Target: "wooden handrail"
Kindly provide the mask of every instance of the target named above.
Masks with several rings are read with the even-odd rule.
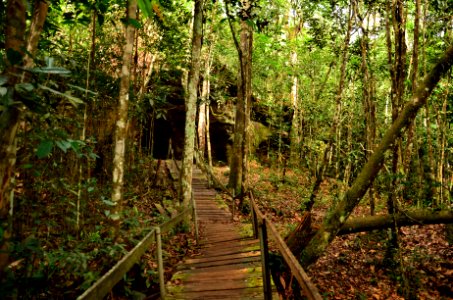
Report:
[[[186,215],[191,213],[193,208],[190,206],[175,217],[157,227],[152,228],[150,232],[129,252],[113,267],[99,279],[88,289],[81,295],[76,300],[90,300],[103,299],[123,277],[149,248],[152,244],[160,239],[160,233],[165,233],[171,230],[176,225],[185,219]],[[161,281],[161,294],[164,288],[163,286]],[[159,279],[162,281],[162,273],[160,274]],[[161,266],[161,261],[159,263]]]
[[[307,298],[317,300],[321,300],[322,298],[317,288],[311,281],[309,277],[304,270],[288,247],[274,226],[259,209],[254,199],[252,191],[250,194],[250,201],[251,205],[252,215],[254,226],[254,230],[258,228],[263,227],[270,229],[265,231],[270,233],[273,239],[276,243],[280,253],[296,279],[300,285],[304,292]],[[254,231],[255,237],[258,234]]]

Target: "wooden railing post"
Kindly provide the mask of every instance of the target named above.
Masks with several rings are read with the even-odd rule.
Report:
[[[157,258],[158,264],[159,282],[161,298],[162,299],[164,300],[166,295],[165,284],[164,273],[163,260],[162,251],[162,247],[161,232],[160,227],[155,227],[156,238],[157,246]]]
[[[255,210],[253,194],[250,190],[250,207],[252,222],[253,232],[253,236],[256,240],[258,237],[258,223],[257,214]]]
[[[235,190],[233,187],[232,192],[232,221],[234,221],[235,209]]]
[[[193,190],[191,196],[193,212],[193,219],[195,231],[195,236],[197,244],[198,246],[199,242],[199,234],[198,219],[196,209],[196,205],[194,197]]]
[[[264,218],[259,226],[259,236],[261,253],[262,269],[263,284],[264,294],[264,300],[272,300],[272,291],[270,279],[269,260],[269,256],[268,241],[266,223],[266,218]]]

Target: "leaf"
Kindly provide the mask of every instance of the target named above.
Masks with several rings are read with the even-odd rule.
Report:
[[[30,70],[31,72],[36,73],[52,74],[63,75],[67,75],[71,74],[71,71],[62,67],[37,67],[39,68],[34,68]]]
[[[120,218],[119,214],[115,213],[116,214],[110,214],[110,216],[109,217],[114,221],[121,219]]]
[[[45,140],[41,142],[37,149],[36,154],[39,159],[49,156],[52,150],[53,146],[53,141],[49,140]]]
[[[138,2],[137,3],[140,9],[146,18],[148,18],[151,16],[152,12],[151,1],[149,0],[138,0]]]
[[[2,97],[6,95],[7,93],[7,88],[5,87],[0,87],[0,96]]]
[[[68,149],[69,149],[73,146],[72,145],[69,141],[61,140],[63,141],[56,141],[56,145],[64,152],[66,153]]]
[[[135,19],[129,19],[129,21],[128,25],[131,25],[137,29],[140,29],[142,27],[140,22]]]
[[[79,103],[80,104],[84,104],[84,102],[80,99],[71,95],[64,93],[62,93],[58,91],[43,85],[39,85],[38,84],[39,88],[46,90],[63,97],[67,99],[73,106],[77,107]]]
[[[89,93],[95,96],[96,95],[98,95],[98,93],[84,88],[74,85],[70,84],[67,85],[75,89],[76,89],[85,93]]]
[[[105,199],[101,200],[103,201],[103,203],[109,206],[116,206],[116,203],[112,201]]]
[[[34,90],[34,86],[30,83],[20,83],[15,85],[15,90],[19,92],[21,92],[28,93],[33,91]]]
[[[0,86],[2,86],[7,83],[8,79],[8,77],[3,75],[0,75]]]
[[[96,159],[100,157],[96,154],[92,152],[88,154],[88,157],[92,159]]]

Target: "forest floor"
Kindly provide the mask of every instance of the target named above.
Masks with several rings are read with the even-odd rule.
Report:
[[[388,230],[360,233],[339,236],[335,239],[326,252],[314,265],[310,266],[307,272],[319,289],[320,293],[327,299],[404,299],[402,292],[404,285],[401,273],[385,259],[386,255]],[[416,299],[453,299],[453,248],[445,239],[445,225],[434,225],[420,226],[402,227],[399,233],[400,249],[395,258],[402,263],[405,276]],[[282,171],[276,171],[252,162],[250,183],[255,193],[261,208],[276,225],[282,236],[286,236],[300,221],[301,205],[310,195],[310,182],[305,174],[288,170],[283,178]],[[320,222],[327,211],[341,195],[343,191],[340,184],[328,178],[323,184],[313,211],[315,222]],[[364,216],[369,214],[366,198],[356,209],[352,216]],[[377,199],[377,214],[384,214],[384,199]],[[217,168],[217,174],[227,179],[228,168]]]

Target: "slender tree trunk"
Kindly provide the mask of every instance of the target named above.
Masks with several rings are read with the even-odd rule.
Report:
[[[296,51],[292,50],[290,57],[291,68],[294,74],[292,76],[291,81],[292,83],[290,95],[290,99],[292,106],[293,110],[293,114],[291,123],[290,136],[290,164],[295,166],[299,164],[299,161],[301,156],[302,134],[302,124],[301,120],[302,116],[302,112],[301,108],[299,104],[298,94],[299,84],[299,79],[296,71],[298,67],[298,56]],[[301,21],[298,25],[295,19],[293,24],[288,20],[288,27],[290,28],[288,31],[289,40],[296,39],[301,28]],[[289,15],[292,14],[290,10]]]
[[[243,148],[248,146],[247,134],[248,119],[247,115],[250,105],[248,97],[249,92],[251,97],[251,79],[250,82],[250,89],[248,86],[248,73],[251,77],[251,31],[247,22],[250,12],[251,7],[249,1],[244,1],[240,14],[241,20],[241,25],[240,42],[237,40],[231,20],[233,18],[229,13],[228,3],[225,3],[226,13],[227,11],[229,25],[235,46],[238,53],[239,64],[238,85],[235,120],[233,141],[233,145],[230,157],[230,170],[228,186],[233,189],[235,195],[239,195],[246,191],[244,189],[248,172],[243,168],[247,166],[247,149]],[[250,62],[247,61],[250,55]]]
[[[112,202],[116,204],[112,210],[111,219],[115,221],[115,225],[119,226],[120,215],[119,215],[122,209],[125,163],[125,158],[127,134],[128,113],[130,80],[131,76],[131,63],[134,40],[134,26],[128,22],[131,20],[136,20],[137,0],[128,0],[127,15],[128,21],[125,28],[125,37],[126,41],[123,50],[122,67],[117,115],[115,130],[115,142],[113,163],[112,198]]]
[[[298,165],[300,158],[301,154],[302,136],[302,124],[301,120],[302,114],[300,106],[299,107],[298,90],[299,86],[298,81],[298,76],[294,74],[292,78],[292,83],[290,97],[293,110],[293,114],[291,127],[290,154],[290,163],[295,166]],[[294,71],[297,66],[298,59],[297,52],[291,52],[291,63]]]
[[[203,102],[206,100],[207,86],[207,80],[203,78],[202,89],[202,96],[201,94],[202,101],[198,107],[198,122],[197,126],[198,140],[198,149],[199,151],[203,158],[205,153],[206,147],[206,106],[207,106],[206,102]]]
[[[139,95],[143,95],[145,93],[152,76],[154,65],[156,59],[156,55],[154,54],[150,54],[149,57],[150,55],[149,61],[146,59],[147,55],[145,54],[144,64],[147,65],[147,68],[144,68],[144,75],[142,81],[142,83],[139,90]]]
[[[387,11],[388,15],[386,23],[386,29],[388,60],[390,66],[391,86],[391,93],[390,97],[392,106],[392,121],[394,122],[398,117],[400,108],[403,103],[403,97],[405,89],[404,84],[406,68],[406,55],[405,32],[405,19],[404,4],[402,0],[397,0],[391,5],[387,2]],[[387,208],[390,215],[396,214],[396,203],[398,195],[397,187],[399,183],[397,179],[400,143],[400,138],[393,144],[392,159],[392,177],[390,191],[387,202]],[[389,248],[391,257],[398,245],[397,236],[397,230],[396,226],[392,230]],[[394,37],[394,55],[391,37],[390,21],[392,22]]]
[[[202,43],[203,0],[195,0],[195,5],[193,23],[192,50],[191,53],[191,63],[188,78],[186,100],[185,136],[181,174],[181,193],[183,205],[184,207],[188,207],[191,202],[192,186],[192,175],[195,140],[195,131],[196,109],[197,96],[200,74],[200,62]]]
[[[81,207],[83,192],[83,188],[82,183],[84,179],[83,168],[83,164],[81,160],[77,160],[76,164],[78,165],[78,181],[77,185],[78,189],[77,191],[76,214],[76,225],[75,229],[76,231],[76,235],[79,237],[81,226]],[[97,15],[96,11],[93,11],[92,23],[91,42],[91,51],[87,61],[87,67],[85,88],[86,90],[85,95],[86,99],[88,94],[88,90],[90,87],[90,75],[92,71],[92,67],[94,63],[95,48],[96,16]],[[86,137],[86,133],[88,114],[88,110],[89,104],[85,103],[84,107],[83,124],[82,132],[80,136],[81,141],[85,142]],[[87,160],[88,164],[87,168],[88,172],[90,168],[89,164],[89,160]]]
[[[243,65],[243,75],[246,77],[242,79],[244,87],[244,110],[245,114],[244,119],[244,138],[242,142],[243,144],[242,170],[241,185],[241,193],[243,194],[247,192],[248,188],[248,161],[250,149],[250,145],[251,137],[250,139],[251,125],[250,118],[251,114],[252,96],[252,61],[253,39],[253,31],[250,24],[245,19],[241,23],[241,41],[242,53],[244,54]],[[241,201],[240,207],[242,207],[242,199]],[[247,7],[252,4],[248,3]]]
[[[448,75],[446,89],[444,93],[443,98],[442,109],[440,114],[438,113],[439,119],[438,123],[438,127],[440,132],[440,147],[438,155],[439,158],[437,170],[437,182],[439,183],[438,190],[436,194],[438,200],[441,205],[445,204],[445,197],[444,193],[445,189],[444,178],[444,166],[446,157],[445,156],[445,150],[447,143],[447,131],[449,126],[447,116],[447,110],[448,98],[450,91],[449,87],[451,83],[451,73]]]
[[[304,249],[301,255],[301,262],[303,266],[308,266],[316,261],[335,237],[354,209],[360,201],[377,175],[383,164],[386,152],[407,127],[411,121],[415,118],[418,112],[425,104],[428,98],[443,75],[447,73],[453,64],[453,46],[450,46],[418,88],[411,101],[406,105],[390,128],[385,133],[379,145],[370,157],[358,176],[354,181],[351,187],[336,206],[325,218],[320,228]]]
[[[202,157],[204,157],[207,146],[206,144],[207,130],[206,126],[207,120],[206,113],[209,112],[209,105],[210,81],[209,76],[210,78],[211,58],[211,45],[206,51],[204,58],[204,63],[205,67],[202,84],[201,102],[198,108],[198,122],[197,126],[198,140],[198,148],[201,153]]]
[[[24,67],[30,68],[34,65],[34,61],[33,61],[37,48],[40,37],[46,18],[48,10],[49,4],[47,1],[35,1],[30,29],[27,46],[27,50],[28,54],[24,58]]]
[[[212,168],[212,151],[211,147],[210,128],[210,103],[208,102],[206,106],[206,137],[207,153],[208,163],[210,168]]]
[[[94,72],[96,69],[96,33],[97,15],[97,11],[95,10],[93,11],[92,22],[91,42],[90,65],[90,67],[92,72]],[[93,78],[93,84],[91,85],[95,86],[95,81],[94,83],[95,78]]]
[[[363,102],[365,122],[366,146],[364,150],[366,159],[368,160],[374,148],[374,144],[376,132],[376,124],[375,107],[373,89],[373,81],[371,72],[368,67],[368,50],[369,46],[368,29],[364,27],[362,15],[358,14],[360,21],[360,26],[362,31],[361,46],[361,51],[362,61],[361,68],[363,76],[362,78],[363,94]],[[374,216],[375,210],[375,202],[372,184],[369,191],[370,214]]]
[[[347,59],[349,51],[349,44],[350,40],[353,21],[355,15],[354,11],[355,2],[352,0],[350,3],[348,11],[348,26],[343,45],[342,55],[341,59],[340,80],[336,97],[336,108],[334,118],[329,136],[329,140],[326,146],[322,160],[319,168],[316,173],[316,178],[314,183],[309,201],[306,204],[306,210],[309,211],[311,210],[313,206],[321,184],[323,180],[324,176],[324,172],[328,162],[329,151],[333,147],[336,137],[338,137],[338,128],[340,121],[340,117],[342,104],[343,92],[346,79],[346,71]],[[337,140],[337,145],[339,142]],[[335,159],[339,159],[338,157]]]

